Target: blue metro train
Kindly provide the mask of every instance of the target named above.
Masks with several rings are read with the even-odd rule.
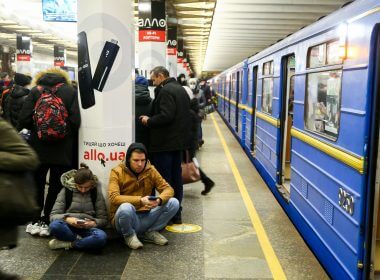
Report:
[[[380,0],[357,0],[350,4],[287,37],[266,49],[223,72],[210,80],[218,98],[217,110],[235,135],[279,202],[330,276],[335,279],[374,279],[376,270],[380,272],[380,209],[379,205],[380,159],[379,141],[380,109]]]

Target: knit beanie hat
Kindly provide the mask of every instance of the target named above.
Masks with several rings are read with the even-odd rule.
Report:
[[[19,73],[15,73],[14,80],[16,85],[23,86],[29,85],[31,82],[32,78],[29,76]]]

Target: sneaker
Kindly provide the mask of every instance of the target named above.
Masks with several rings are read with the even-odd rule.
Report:
[[[145,232],[144,237],[144,241],[153,243],[159,245],[164,245],[168,244],[168,240],[162,235],[158,232],[156,231],[153,231],[149,232]]]
[[[33,224],[29,224],[26,229],[26,232],[30,233],[31,235],[35,235],[39,234],[39,233],[41,230],[41,223],[39,222],[37,222]]]
[[[128,236],[124,236],[124,238],[126,245],[132,249],[138,249],[143,247],[143,245],[138,238],[134,232],[132,235]]]
[[[68,249],[72,248],[72,243],[69,241],[63,241],[55,239],[53,239],[49,241],[49,245],[50,249],[54,250],[57,249],[61,249],[70,250]]]
[[[39,236],[44,237],[50,236],[50,231],[48,225],[46,223],[42,222],[40,227]]]

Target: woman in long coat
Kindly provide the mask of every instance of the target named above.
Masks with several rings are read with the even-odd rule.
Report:
[[[0,133],[1,137],[0,146],[0,171],[31,171],[36,169],[39,163],[37,155],[29,145],[18,135],[16,131],[8,122],[1,118],[0,119]],[[17,225],[10,225],[11,217],[10,220],[5,222],[5,224],[0,224],[0,248],[14,248],[17,244]],[[5,279],[6,274],[0,271],[0,279]]]

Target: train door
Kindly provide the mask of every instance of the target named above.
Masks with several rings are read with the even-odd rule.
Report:
[[[251,129],[251,133],[250,137],[251,141],[251,150],[255,155],[255,140],[254,142],[256,131],[256,118],[255,114],[257,106],[257,101],[256,95],[257,97],[258,81],[258,66],[254,66],[256,67],[253,67],[251,85],[248,86],[252,86],[252,94],[251,98],[252,102],[252,108]]]
[[[293,123],[293,112],[294,90],[295,59],[294,53],[282,59],[282,85],[281,118],[280,129],[281,141],[280,148],[279,173],[278,184],[283,186],[288,193],[290,193],[291,171],[291,130]]]
[[[228,78],[228,101],[227,103],[228,115],[227,121],[230,125],[231,121],[231,103],[232,99],[233,85],[233,74],[229,74],[227,80]]]
[[[364,261],[364,273],[363,278],[375,279],[379,279],[380,275],[380,140],[379,142],[380,136],[380,22],[375,26],[372,39],[374,43],[374,47],[371,51],[370,60],[374,64],[369,66],[369,67],[373,72],[371,87],[373,92],[369,93],[373,96],[372,104],[373,104],[372,114],[371,137],[368,166],[368,195],[367,204],[366,237],[365,248],[369,248],[366,253]]]
[[[242,89],[241,86],[242,76],[240,71],[237,71],[236,74],[237,79],[236,80],[236,97],[235,116],[235,130],[237,134],[239,131],[239,102],[241,102],[241,93]]]

